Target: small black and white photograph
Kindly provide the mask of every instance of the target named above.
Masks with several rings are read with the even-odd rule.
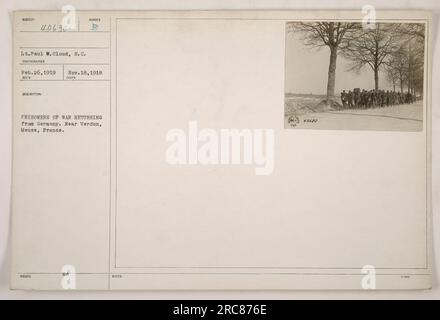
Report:
[[[321,129],[395,131],[422,131],[424,111],[425,53],[425,23],[377,22],[373,23],[324,21],[322,22],[286,22],[286,31],[284,127],[288,129]]]

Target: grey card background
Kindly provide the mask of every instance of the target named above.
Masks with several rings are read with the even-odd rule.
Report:
[[[0,54],[0,60],[2,64],[0,100],[0,233],[0,298],[6,299],[85,298],[171,299],[175,298],[190,299],[206,298],[215,299],[225,298],[236,299],[256,299],[267,298],[276,299],[316,298],[440,298],[440,290],[438,280],[439,271],[436,261],[440,251],[440,242],[437,235],[440,229],[439,222],[440,161],[439,152],[440,115],[439,102],[439,93],[435,90],[439,84],[438,62],[440,57],[440,51],[438,47],[438,16],[440,12],[440,3],[435,0],[406,1],[392,0],[388,1],[385,8],[380,1],[340,1],[332,3],[324,0],[306,1],[252,1],[230,0],[218,1],[188,0],[184,4],[177,0],[158,1],[106,1],[105,3],[97,1],[63,1],[47,0],[35,1],[23,0],[19,1],[5,0],[0,4],[1,20],[1,34],[2,44]],[[10,211],[11,123],[12,90],[11,85],[11,69],[12,65],[11,52],[11,11],[20,9],[35,10],[56,10],[69,3],[80,10],[115,10],[202,9],[342,9],[361,10],[362,6],[367,4],[375,6],[379,9],[424,9],[433,11],[432,76],[432,166],[433,229],[434,246],[433,263],[433,289],[429,291],[397,292],[291,292],[272,291],[268,292],[242,292],[238,291],[230,292],[219,291],[213,292],[194,291],[180,292],[167,291],[155,292],[89,292],[85,293],[77,292],[9,292],[10,251],[9,247],[10,235],[9,229],[10,221]]]

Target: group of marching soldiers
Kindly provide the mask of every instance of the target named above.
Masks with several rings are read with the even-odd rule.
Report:
[[[341,100],[343,108],[354,109],[365,109],[392,106],[400,104],[405,104],[412,103],[416,101],[416,96],[408,92],[404,93],[400,92],[386,90],[360,90],[359,88],[355,88],[352,92],[350,89],[347,93],[344,89],[341,93]]]

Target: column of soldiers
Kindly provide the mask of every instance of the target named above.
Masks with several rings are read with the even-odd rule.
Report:
[[[361,90],[357,88],[352,91],[350,89],[347,93],[344,89],[341,93],[341,98],[342,104],[344,109],[365,109],[376,108],[412,103],[416,101],[416,96],[408,92],[404,93],[392,91],[378,90]]]

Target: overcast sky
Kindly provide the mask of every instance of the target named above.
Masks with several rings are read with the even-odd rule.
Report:
[[[286,93],[302,93],[325,94],[326,92],[330,51],[327,46],[320,49],[305,46],[297,34],[288,33],[286,43]],[[374,75],[373,71],[369,66],[365,66],[359,74],[346,71],[350,63],[340,55],[338,55],[337,62],[336,75],[335,94],[339,94],[343,89],[348,90],[358,87],[368,89],[374,89]],[[389,84],[384,73],[382,71],[379,75],[379,89],[392,90],[392,85]]]

